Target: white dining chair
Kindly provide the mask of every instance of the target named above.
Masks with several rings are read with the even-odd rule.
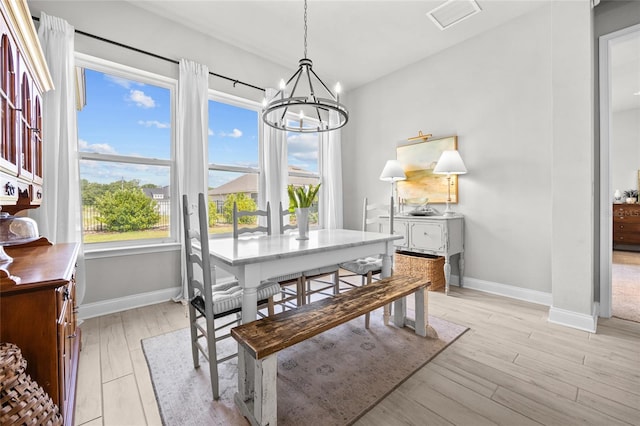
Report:
[[[355,285],[351,282],[343,278],[360,276],[360,285],[363,286],[371,283],[374,279],[378,278],[382,270],[382,259],[380,255],[363,258],[361,258],[341,263],[340,268],[349,272],[341,276],[341,282],[350,286]],[[374,204],[368,203],[368,199],[365,197],[363,203],[362,230],[365,231],[381,232],[383,221],[380,216],[387,215],[393,216],[393,212],[389,205],[385,204]],[[365,327],[369,329],[369,314],[365,315]]]
[[[183,195],[183,217],[189,305],[189,317],[192,353],[194,368],[200,368],[200,353],[209,361],[212,394],[214,399],[219,399],[218,364],[237,356],[237,352],[218,358],[217,342],[230,337],[230,327],[239,324],[241,320],[243,290],[235,279],[229,279],[222,282],[216,281],[216,271],[211,265],[209,254],[208,221],[204,193],[198,195],[198,214],[199,230],[191,229],[191,214],[187,194]],[[258,306],[268,306],[268,313],[273,315],[273,296],[279,293],[280,287],[277,282],[264,282],[257,288]],[[201,339],[205,340],[206,344],[201,343]]]

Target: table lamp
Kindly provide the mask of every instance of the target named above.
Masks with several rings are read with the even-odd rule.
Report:
[[[447,174],[447,179],[448,195],[446,203],[446,209],[443,216],[452,216],[456,213],[450,208],[451,196],[451,175],[466,174],[467,170],[457,150],[447,150],[442,153],[433,171],[434,174]]]
[[[397,160],[388,160],[385,165],[381,174],[379,178],[383,181],[391,182],[391,198],[392,204],[391,208],[394,209],[393,205],[395,202],[395,196],[394,192],[396,189],[396,182],[402,180],[406,180],[406,176],[403,169],[402,164]]]

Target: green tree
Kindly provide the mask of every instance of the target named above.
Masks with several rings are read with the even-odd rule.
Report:
[[[110,192],[106,192],[96,200],[96,208],[100,215],[97,219],[102,223],[106,225],[108,231],[115,231],[120,232],[135,231],[149,229],[159,221],[160,216],[156,209],[157,203],[153,200],[147,197],[140,189],[134,188],[123,188]]]
[[[208,219],[209,227],[213,227],[216,223],[218,220],[218,216],[216,203],[212,202],[214,201],[209,201],[208,206]]]
[[[100,198],[109,192],[114,192],[120,189],[134,189],[139,188],[140,181],[136,179],[128,181],[121,180],[105,184],[94,182],[90,182],[86,179],[82,179],[81,182],[82,204],[86,206],[95,205],[98,198]],[[147,184],[142,187],[155,187],[157,186]]]
[[[235,201],[237,204],[238,210],[247,211],[256,211],[257,206],[254,200],[250,196],[245,193],[236,193],[226,196],[223,206],[223,217],[226,223],[233,223],[233,207]],[[245,224],[255,224],[257,218],[253,217],[240,217],[240,223]]]

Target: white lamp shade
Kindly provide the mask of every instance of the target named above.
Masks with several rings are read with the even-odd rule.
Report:
[[[457,150],[447,150],[442,153],[432,173],[439,174],[464,174],[468,172]]]
[[[402,167],[401,163],[397,160],[388,160],[380,176],[380,180],[385,181],[393,182],[401,180],[406,180],[406,176]]]

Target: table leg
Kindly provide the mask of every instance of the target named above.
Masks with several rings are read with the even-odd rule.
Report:
[[[445,255],[444,273],[445,275],[445,294],[448,295],[449,293],[449,289],[451,272],[450,257],[449,255]]]
[[[249,323],[257,319],[257,284],[259,280],[257,273],[250,268],[246,268],[244,273],[238,274],[239,285],[243,288],[242,313],[242,323]],[[255,361],[242,347],[238,346],[238,395],[245,401],[249,401],[254,397],[255,391],[254,375],[255,367]],[[248,286],[248,283],[254,284]]]
[[[458,263],[459,269],[459,287],[463,287],[464,267],[465,263],[464,256],[464,252],[460,252],[462,253],[459,253],[459,259]]]
[[[390,277],[392,272],[392,258],[393,246],[391,246],[391,253],[389,253],[389,248],[387,253],[382,254],[382,264],[380,276],[382,278]],[[390,305],[385,305],[383,309],[383,321],[384,325],[388,325],[390,317]]]

